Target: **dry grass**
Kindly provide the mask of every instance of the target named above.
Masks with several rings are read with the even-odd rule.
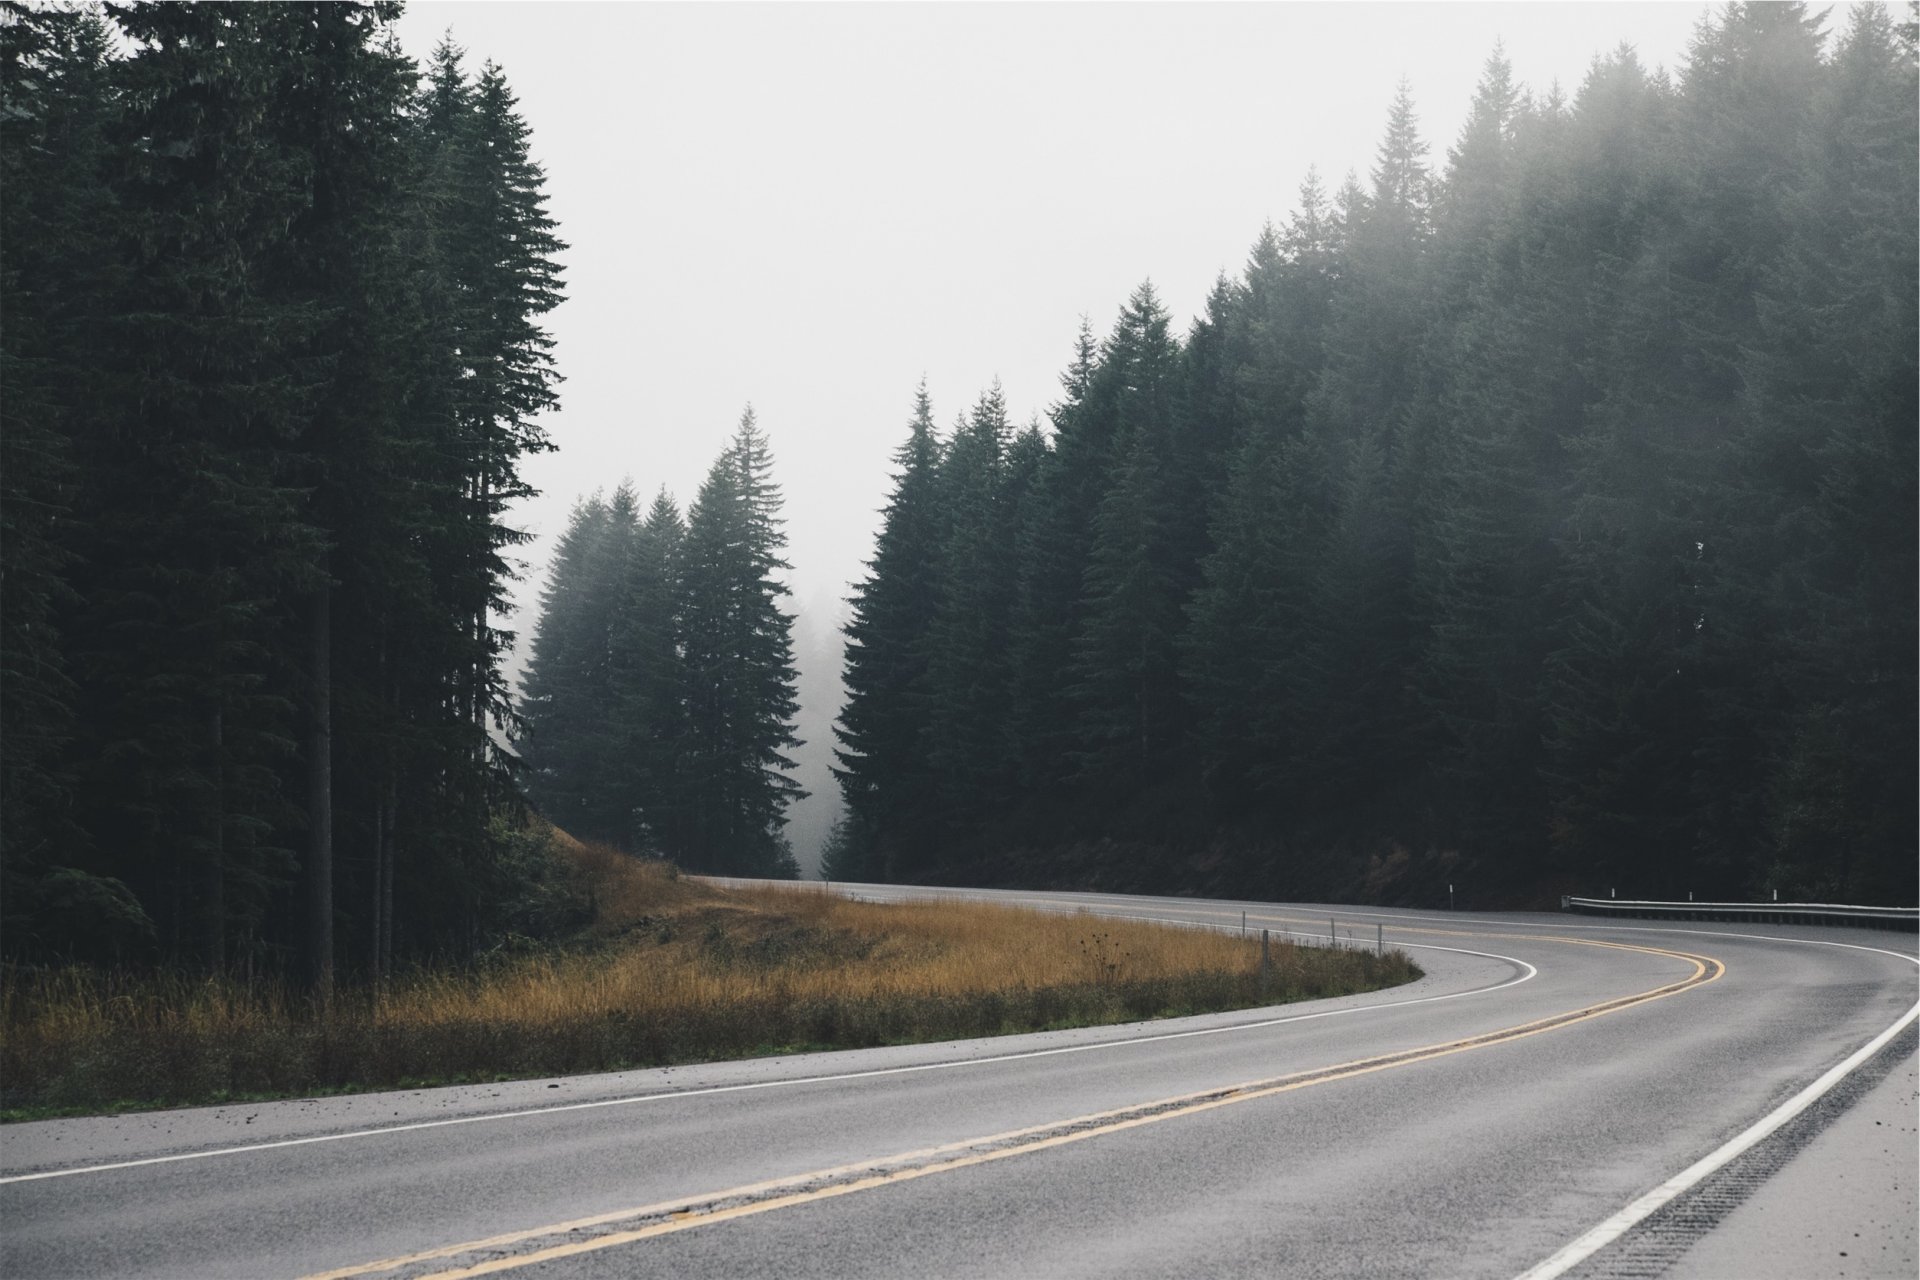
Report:
[[[590,935],[565,948],[503,959],[468,970],[423,972],[379,990],[346,991],[323,1010],[273,987],[74,970],[6,972],[0,983],[0,1084],[12,1115],[602,1070],[812,1048],[857,1046],[992,1034],[1214,1010],[1378,988],[1418,975],[1404,955],[1276,946],[1268,979],[1259,977],[1257,943],[1226,934],[972,903],[873,904],[847,901],[806,886],[728,891],[680,879],[670,866],[564,842],[597,912]]]

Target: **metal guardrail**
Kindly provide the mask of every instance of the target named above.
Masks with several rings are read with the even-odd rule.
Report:
[[[1920,907],[1888,907],[1811,903],[1672,902],[1641,900],[1597,899],[1563,895],[1561,901],[1562,911],[1603,916],[1836,925],[1913,931],[1920,926]]]

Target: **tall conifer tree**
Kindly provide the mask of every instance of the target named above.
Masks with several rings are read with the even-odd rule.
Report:
[[[787,803],[804,793],[788,774],[793,762],[786,753],[799,744],[791,726],[797,708],[789,616],[779,608],[785,541],[769,446],[748,408],[730,445],[716,460],[690,510],[684,548],[680,601],[687,726],[682,793],[686,823],[678,855],[693,869],[740,874],[792,875],[796,865],[781,833]]]
[[[884,510],[867,576],[853,588],[845,651],[846,700],[837,721],[836,773],[850,812],[836,866],[842,877],[909,873],[935,785],[926,745],[928,638],[940,601],[941,540],[946,524],[942,502],[941,447],[935,433],[925,382],[917,389],[907,438],[896,452],[893,491]]]

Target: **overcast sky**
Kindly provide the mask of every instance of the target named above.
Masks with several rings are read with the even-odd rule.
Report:
[[[548,318],[565,384],[547,429],[560,450],[525,465],[541,494],[518,517],[536,535],[519,599],[534,601],[552,543],[577,495],[630,476],[645,496],[663,483],[685,504],[750,401],[771,440],[786,497],[796,604],[820,628],[863,569],[916,383],[925,376],[943,428],[997,376],[1020,422],[1053,401],[1082,314],[1104,335],[1125,295],[1150,277],[1183,331],[1220,271],[1238,272],[1264,221],[1284,222],[1310,165],[1334,188],[1350,168],[1365,177],[1398,80],[1409,81],[1435,167],[1443,165],[1487,55],[1502,40],[1519,79],[1542,93],[1557,80],[1571,96],[1596,53],[1629,42],[1646,62],[1678,69],[1703,4],[802,4],[412,3],[398,27],[404,48],[422,61],[447,30],[477,67],[496,60],[518,94],[564,240],[567,301]]]

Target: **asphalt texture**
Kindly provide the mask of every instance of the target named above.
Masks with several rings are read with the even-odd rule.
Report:
[[[538,1278],[661,1276],[1516,1276],[1733,1137],[1903,1017],[1920,996],[1913,935],[1849,929],[1583,920],[1572,916],[1445,913],[1063,894],[986,894],[1049,906],[1238,927],[1324,940],[1332,917],[1344,943],[1406,947],[1428,975],[1417,984],[1362,996],[1122,1027],[480,1086],[26,1124],[0,1129],[0,1277],[510,1276]],[[1911,1032],[1879,1062],[1683,1203],[1686,1231],[1633,1230],[1573,1274],[1706,1275],[1727,1264],[1746,1277],[1802,1280],[1806,1258],[1898,1254],[1893,1232],[1916,1218],[1914,1134],[1851,1121],[1846,1089],[1875,1098],[1911,1050]],[[1737,1246],[1789,1218],[1805,1251]],[[834,886],[863,897],[902,896],[878,886]]]

